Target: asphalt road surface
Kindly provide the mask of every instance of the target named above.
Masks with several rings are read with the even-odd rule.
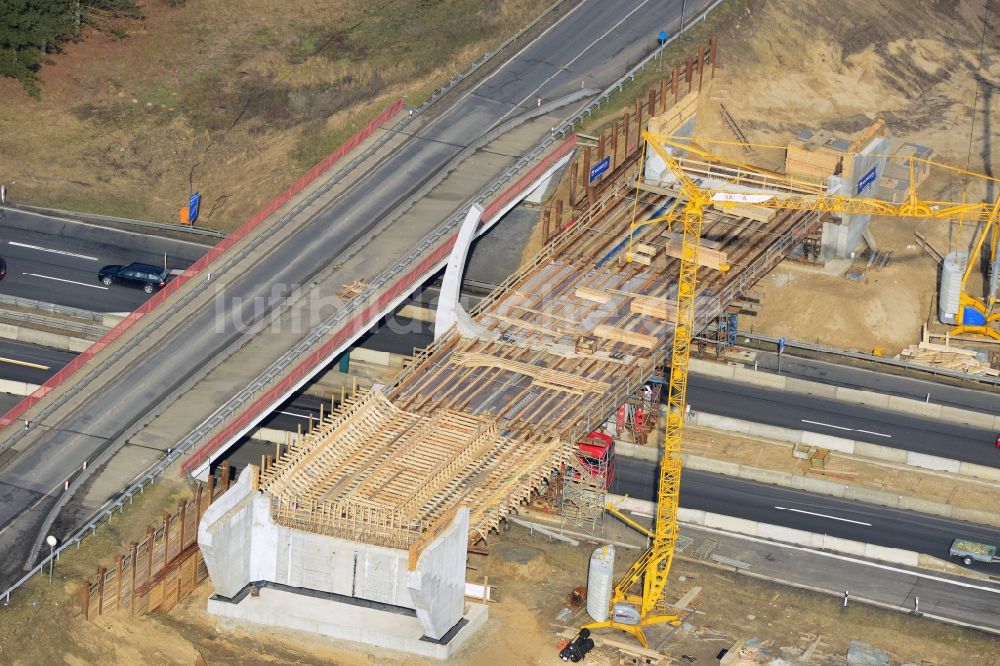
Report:
[[[985,543],[1000,544],[1000,529],[913,512],[883,507],[697,471],[685,470],[682,475],[680,506],[695,509],[888,547],[924,553],[948,560],[948,550],[953,538],[962,537]],[[658,470],[656,463],[618,456],[612,492],[655,502]],[[991,573],[1000,574],[1000,563],[991,566],[975,565],[979,569],[989,569]]]
[[[0,589],[14,581],[28,558],[45,517],[60,495],[66,474],[91,460],[170,395],[192,373],[246,333],[247,324],[267,315],[279,304],[273,298],[275,291],[303,284],[360,239],[462,151],[497,124],[534,108],[537,97],[552,101],[580,88],[582,81],[592,89],[604,89],[655,45],[655,34],[678,19],[682,1],[626,0],[585,0],[471,90],[461,95],[367,174],[365,179],[346,191],[236,280],[220,280],[214,306],[189,316],[174,336],[123,371],[109,388],[81,402],[74,413],[57,423],[41,423],[39,439],[0,470]],[[686,2],[690,16],[708,2]]]
[[[150,298],[140,289],[120,285],[104,286],[97,279],[98,271],[106,265],[140,262],[163,266],[165,253],[167,270],[183,270],[191,265],[209,249],[208,245],[145,235],[101,227],[5,208],[3,220],[0,224],[0,254],[7,263],[7,275],[0,283],[0,293],[99,312],[130,312]]]
[[[3,339],[0,339],[0,379],[31,383],[32,384],[41,384],[65,365],[69,363],[77,354],[73,352],[63,351],[26,343]]]
[[[689,401],[693,409],[764,424],[823,433],[990,466],[1000,465],[1000,453],[993,444],[995,433],[954,423],[918,418],[905,414],[868,408],[834,400],[740,384],[692,374],[689,378]],[[0,339],[0,378],[39,384],[69,361],[76,354]],[[366,348],[410,355],[414,348],[428,345],[433,339],[433,325],[398,317],[381,323],[362,340]],[[263,426],[294,431],[296,424],[319,412],[319,400],[305,394],[296,394],[262,422]],[[17,361],[46,366],[45,370],[9,362]]]
[[[1000,465],[1000,451],[995,446],[996,432],[944,421],[918,418],[904,413],[881,410],[839,401],[822,399],[807,395],[722,381],[718,379],[690,374],[688,388],[688,401],[693,411],[702,411],[759,423],[809,431],[995,467]]]
[[[980,389],[968,388],[921,379],[813,359],[795,357],[793,352],[784,352],[781,364],[781,375],[822,383],[878,392],[888,395],[893,395],[992,414],[1000,413],[1000,389],[990,392],[983,383]],[[759,370],[777,373],[777,353],[758,352],[756,358]],[[953,340],[953,344],[962,344]]]

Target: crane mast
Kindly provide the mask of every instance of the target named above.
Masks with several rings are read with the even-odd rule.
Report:
[[[691,144],[642,131],[646,149],[652,148],[677,179],[684,206],[679,216],[675,210],[645,223],[680,220],[683,228],[676,298],[676,319],[671,349],[663,452],[660,464],[654,529],[646,530],[610,505],[606,508],[648,535],[652,542],[613,588],[609,604],[610,619],[585,625],[586,629],[615,628],[634,635],[644,647],[649,647],[643,629],[660,623],[680,624],[680,617],[666,607],[663,596],[674,555],[678,532],[678,517],[681,470],[681,447],[685,415],[689,360],[695,324],[699,249],[703,216],[705,206],[734,204],[807,211],[904,217],[973,220],[982,225],[962,278],[959,323],[966,306],[988,314],[993,298],[989,305],[967,293],[966,284],[972,272],[973,258],[979,254],[988,236],[992,238],[991,257],[995,257],[1000,220],[1000,197],[993,203],[935,202],[920,200],[911,174],[909,193],[901,204],[876,199],[827,194],[820,186],[724,160]],[[708,159],[708,168],[700,167],[698,172],[726,182],[726,187],[704,187],[694,182],[685,165],[664,148],[669,145]],[[972,332],[1000,338],[1000,334],[987,326],[960,325],[952,332]],[[986,316],[988,323],[1000,319],[1000,313]]]

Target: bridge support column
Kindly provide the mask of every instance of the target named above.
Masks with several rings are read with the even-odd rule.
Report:
[[[472,321],[459,302],[462,279],[471,244],[476,235],[483,209],[479,204],[473,204],[457,234],[455,243],[450,254],[439,297],[435,325],[435,339],[441,338],[455,323],[461,326]]]

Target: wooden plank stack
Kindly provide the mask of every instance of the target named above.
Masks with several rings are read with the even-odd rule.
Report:
[[[696,90],[686,95],[664,113],[660,115],[651,117],[648,122],[648,131],[655,135],[668,135],[672,134],[694,116],[697,110],[698,94]]]
[[[833,175],[837,170],[849,145],[845,143],[843,149],[839,149],[836,137],[830,131],[822,130],[813,134],[806,133],[789,142],[786,154],[785,170],[787,174],[792,175],[811,177],[825,177]]]
[[[975,351],[927,342],[922,342],[904,349],[899,357],[910,362],[932,366],[964,373],[993,376],[1000,376],[1000,372],[990,367],[988,363],[981,362],[977,360]]]
[[[729,269],[728,257],[726,251],[699,246],[697,261],[698,265],[716,270],[725,271]],[[676,258],[681,258],[682,250],[682,242],[674,240],[667,240],[665,247],[665,251],[668,256]]]

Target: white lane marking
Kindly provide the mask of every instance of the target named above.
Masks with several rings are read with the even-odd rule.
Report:
[[[801,419],[801,422],[811,424],[832,428],[840,430],[851,431],[873,435],[888,438],[892,438],[892,435],[888,434],[865,430],[846,427],[820,422],[805,419]]]
[[[110,289],[106,286],[94,285],[75,281],[56,277],[32,273],[21,273],[24,275],[32,276],[40,278],[75,284],[82,286],[101,289],[104,290]]]
[[[827,427],[833,428],[841,430],[850,431],[854,429],[852,428],[839,426],[831,424],[803,419],[801,419],[802,422]]]
[[[278,413],[279,413],[300,418],[304,419],[308,419],[310,415],[306,415],[279,410]]]
[[[890,438],[892,437],[892,435],[881,433],[876,432],[872,431],[862,430],[858,429],[857,432],[862,433],[883,437]]]
[[[777,510],[793,512],[840,521],[869,527],[873,527],[871,523],[859,521],[813,512],[791,508],[789,508],[778,506],[773,507]]]
[[[8,244],[29,249],[57,254],[93,261],[97,261],[99,258],[86,255],[78,254],[66,251],[41,247],[37,246],[13,241],[9,241]]]

